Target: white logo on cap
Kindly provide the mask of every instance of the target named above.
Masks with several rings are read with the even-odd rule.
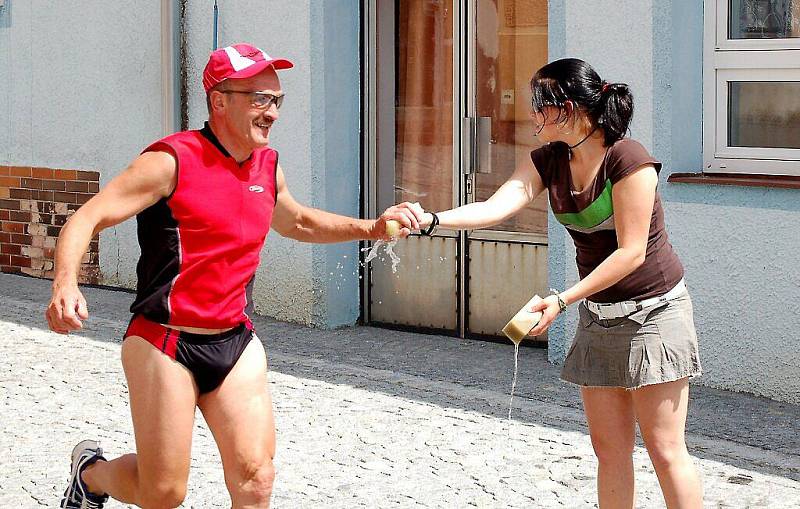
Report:
[[[248,67],[256,63],[255,61],[250,59],[243,56],[232,46],[224,47],[224,49],[229,58],[231,64],[235,71],[239,71]]]

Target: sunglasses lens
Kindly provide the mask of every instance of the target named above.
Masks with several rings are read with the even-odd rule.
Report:
[[[283,96],[276,96],[269,94],[256,94],[254,98],[254,106],[262,109],[266,109],[270,108],[272,104],[275,104],[278,109],[280,108],[283,101]]]

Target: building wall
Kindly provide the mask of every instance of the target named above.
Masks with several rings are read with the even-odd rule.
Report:
[[[40,0],[7,0],[0,14],[0,82],[7,84],[0,95],[0,198],[0,268],[51,276],[53,238],[67,214],[48,213],[52,209],[72,211],[85,197],[50,196],[79,184],[57,176],[93,174],[102,186],[121,172],[143,147],[163,135],[162,101],[160,0],[146,0],[122,5],[96,0],[75,3]],[[219,46],[246,40],[295,62],[297,68],[281,73],[287,98],[272,138],[292,193],[301,203],[352,216],[359,215],[360,148],[359,1],[351,0],[281,2],[252,0],[220,2]],[[326,327],[354,324],[358,316],[357,243],[323,246],[287,241],[272,231],[265,247],[255,289],[257,311],[277,318]],[[190,128],[201,127],[207,113],[200,75],[212,46],[212,3],[186,0],[188,89]],[[139,253],[133,219],[103,232],[99,240],[99,278],[97,253],[86,260],[95,264],[95,278],[83,280],[134,288],[136,263]],[[35,194],[33,205],[19,201],[21,194]],[[34,171],[51,175],[43,180],[33,176]]]
[[[663,184],[661,191],[665,199],[672,242],[686,266],[687,281],[693,296],[704,374],[698,381],[706,385],[751,393],[800,404],[800,366],[797,362],[797,353],[800,349],[800,267],[795,260],[800,248],[800,235],[788,233],[800,219],[800,193],[796,190],[679,184]],[[654,25],[664,27],[669,37],[654,36],[654,75],[662,77],[662,85],[654,96],[654,109],[665,122],[654,121],[655,138],[664,141],[655,147],[656,153],[665,163],[665,175],[674,172],[702,170],[702,6],[688,0],[660,3],[653,13]]]
[[[669,173],[702,171],[702,77],[703,3],[689,0],[654,2],[600,0],[585,10],[586,2],[565,0],[551,4],[552,59],[571,55],[584,56],[608,81],[628,81],[633,87],[636,109],[632,136],[642,141],[664,165],[659,184],[671,241],[686,267],[686,279],[693,299],[704,374],[695,382],[713,387],[743,391],[800,404],[800,366],[795,362],[800,345],[800,268],[795,259],[800,247],[800,236],[791,234],[791,225],[800,222],[800,194],[790,190],[667,183]],[[566,286],[577,280],[572,242],[562,229],[551,225],[551,280],[554,285]],[[551,335],[551,360],[561,362],[574,332],[575,316],[572,310],[556,334]],[[599,28],[596,19],[604,20]]]
[[[289,58],[296,66],[279,74],[286,96],[280,117],[273,128],[270,143],[280,154],[280,160],[290,192],[300,203],[338,213],[357,217],[359,213],[360,151],[359,129],[360,123],[359,2],[355,0],[302,0],[290,2],[251,0],[232,0],[219,4],[219,47],[238,42],[251,42],[271,55]],[[358,244],[354,242],[332,245],[310,245],[282,238],[274,230],[268,237],[257,276],[254,294],[256,307],[259,312],[279,319],[326,327],[354,324],[358,317]],[[189,1],[187,13],[190,127],[198,128],[207,117],[201,74],[213,42],[213,12],[209,3]]]
[[[95,0],[76,2],[58,2],[42,0],[7,0],[0,14],[0,140],[0,173],[11,180],[0,182],[0,196],[7,200],[1,208],[9,212],[22,212],[17,221],[4,220],[4,233],[22,235],[16,239],[3,239],[3,250],[21,251],[16,263],[3,266],[5,271],[47,272],[52,262],[52,240],[68,212],[87,199],[92,181],[104,184],[121,171],[146,143],[161,135],[160,1],[150,0],[121,4]],[[103,232],[100,238],[99,268],[102,282],[130,286],[135,282],[135,260],[138,253],[132,221]]]
[[[669,173],[702,169],[702,3],[691,0],[656,2],[649,0],[550,1],[550,59],[573,55],[586,59],[607,79],[631,84],[637,108],[631,133],[664,162],[660,185],[671,239],[685,265],[692,294],[705,374],[697,383],[748,392],[796,403],[800,402],[800,369],[794,360],[800,345],[800,270],[795,260],[800,242],[786,227],[800,222],[798,191],[666,183]],[[78,175],[91,176],[103,185],[124,169],[145,145],[161,136],[160,1],[148,0],[122,5],[95,0],[76,3],[8,0],[0,15],[0,107],[0,179],[0,218],[3,224],[0,240],[0,266],[19,270],[36,259],[44,272],[52,236],[69,211],[67,196],[56,197],[54,192],[75,192],[75,205],[95,188],[75,188]],[[276,2],[233,0],[221,4],[219,44],[248,41],[296,62],[296,69],[280,73],[287,98],[271,143],[279,152],[290,190],[301,203],[344,214],[359,214],[359,3],[355,0]],[[277,318],[326,327],[353,324],[358,316],[357,244],[307,245],[284,239],[272,232],[262,255],[262,266],[257,275],[256,304],[258,311]],[[200,75],[212,45],[212,11],[207,2],[187,1],[190,128],[201,126],[206,114]],[[100,282],[130,287],[135,284],[135,263],[138,253],[133,220],[101,233],[99,244]],[[550,242],[551,285],[562,289],[577,281],[572,241],[551,219]],[[562,362],[577,321],[574,308],[551,329],[550,358]]]

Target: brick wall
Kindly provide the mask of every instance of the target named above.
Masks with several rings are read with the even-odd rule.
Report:
[[[99,172],[89,171],[5,166],[0,166],[0,271],[10,273],[20,273],[52,279],[54,254],[57,238],[68,217],[99,190]],[[79,279],[81,283],[98,283],[100,274],[98,257],[99,241],[95,236],[83,257]]]

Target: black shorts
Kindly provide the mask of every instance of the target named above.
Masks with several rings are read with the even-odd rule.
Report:
[[[184,366],[192,373],[201,394],[213,391],[220,385],[234,366],[254,335],[253,329],[249,322],[240,324],[229,331],[217,334],[196,334],[169,328],[149,320],[141,315],[134,315],[123,338],[134,336],[141,337],[170,357]]]

